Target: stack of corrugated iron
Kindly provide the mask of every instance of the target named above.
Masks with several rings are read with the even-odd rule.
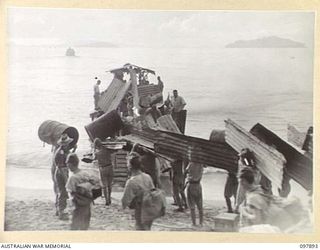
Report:
[[[311,190],[313,185],[312,179],[313,175],[312,159],[304,155],[302,151],[297,149],[282,139],[270,130],[258,123],[248,132],[230,119],[226,121],[226,139],[228,144],[232,146],[235,150],[239,152],[244,148],[248,148],[253,151],[256,159],[256,164],[259,169],[268,179],[272,181],[272,184],[281,189],[284,175],[288,178],[292,178],[307,190]]]

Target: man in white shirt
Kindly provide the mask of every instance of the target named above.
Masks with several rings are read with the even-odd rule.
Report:
[[[99,84],[100,86],[101,82],[100,80],[97,80],[97,82],[94,86],[94,104],[96,111],[98,108],[98,102],[101,95],[100,92]]]
[[[183,114],[183,112],[182,112],[186,104],[185,100],[180,95],[179,97],[178,92],[177,90],[173,90],[173,96],[171,100],[172,108],[172,117],[173,119],[176,123],[179,129],[182,133],[184,133]]]

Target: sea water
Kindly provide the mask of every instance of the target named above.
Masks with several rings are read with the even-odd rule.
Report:
[[[176,89],[186,102],[187,115],[186,134],[208,139],[213,129],[224,129],[226,119],[231,118],[247,130],[259,122],[286,140],[288,122],[305,133],[313,121],[313,50],[309,48],[294,49],[290,48],[248,49],[222,48],[95,48],[82,47],[75,48],[76,57],[65,57],[66,48],[54,47],[9,46],[8,59],[7,91],[8,95],[7,120],[7,164],[22,168],[49,168],[40,156],[44,154],[47,159],[51,147],[44,147],[38,136],[38,129],[41,123],[50,119],[76,127],[80,134],[78,149],[84,150],[89,148],[89,138],[84,128],[90,121],[89,113],[94,109],[93,88],[97,76],[102,82],[100,89],[105,90],[112,79],[112,74],[108,70],[130,63],[155,70],[164,82],[164,99]],[[155,78],[150,77],[152,82],[156,82]]]

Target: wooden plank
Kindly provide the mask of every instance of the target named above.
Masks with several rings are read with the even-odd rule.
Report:
[[[127,178],[121,177],[114,177],[113,179],[113,183],[125,184],[124,183],[126,182]]]
[[[274,148],[266,144],[253,135],[248,132],[230,119],[225,121],[226,129],[226,142],[238,152],[240,152],[243,148],[247,148],[253,151],[254,155],[256,159],[256,163],[257,167],[276,187],[281,188],[282,184],[283,172],[283,168],[285,167],[286,161],[283,155]]]
[[[126,173],[114,173],[114,177],[120,177],[127,178],[128,174]]]
[[[128,169],[127,164],[122,164],[124,165],[118,165],[116,169],[119,169],[119,171],[122,170],[120,171],[127,169],[127,167]]]

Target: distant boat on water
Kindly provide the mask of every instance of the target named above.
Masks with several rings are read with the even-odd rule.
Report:
[[[75,50],[73,48],[69,47],[66,51],[65,55],[68,56],[75,56]]]

